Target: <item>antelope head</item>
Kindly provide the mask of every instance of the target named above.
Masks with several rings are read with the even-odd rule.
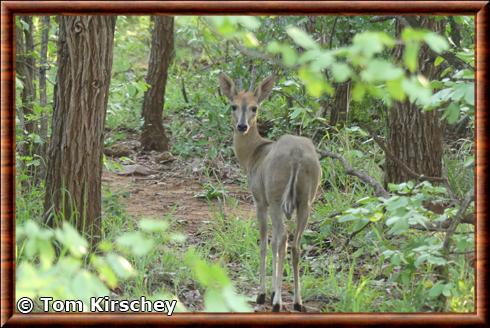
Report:
[[[260,103],[270,95],[274,84],[275,76],[271,75],[262,81],[254,91],[238,91],[233,80],[223,73],[220,73],[219,78],[219,82],[222,94],[227,97],[230,102],[231,106],[232,119],[234,128],[235,131],[243,135],[247,134],[250,129],[256,126],[256,119]]]

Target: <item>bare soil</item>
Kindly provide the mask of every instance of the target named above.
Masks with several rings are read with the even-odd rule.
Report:
[[[234,215],[244,218],[250,218],[254,212],[253,202],[250,194],[238,183],[239,171],[231,169],[224,174],[223,187],[225,194],[238,200],[237,206],[230,207],[226,203],[222,204],[217,199],[209,201],[204,197],[199,195],[203,193],[203,185],[209,182],[198,165],[200,164],[198,159],[188,162],[176,159],[166,160],[160,163],[161,154],[156,153],[134,155],[133,159],[137,164],[149,169],[152,174],[142,175],[137,173],[124,175],[104,170],[103,175],[103,182],[112,192],[125,191],[130,192],[125,201],[128,213],[136,218],[161,218],[170,213],[183,227],[190,236],[197,233],[202,225],[209,223],[212,218],[213,208],[222,207],[226,215]]]

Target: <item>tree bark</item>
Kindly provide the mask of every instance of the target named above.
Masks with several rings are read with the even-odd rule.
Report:
[[[443,128],[440,123],[438,111],[424,112],[416,105],[407,100],[403,102],[396,102],[388,114],[389,130],[387,139],[389,151],[397,158],[403,162],[411,169],[421,175],[436,177],[440,177],[442,173],[443,138]],[[419,72],[430,80],[439,79],[440,71],[434,64],[434,58],[426,45],[421,45],[418,64]],[[385,155],[385,183],[401,183],[412,178],[397,162]],[[444,25],[443,21],[436,22],[434,18],[422,17],[418,23],[424,28],[437,32],[442,32]],[[402,50],[399,46],[396,50],[395,56],[398,60],[402,60]],[[397,34],[401,35],[402,25],[397,21]]]
[[[145,150],[165,151],[169,149],[169,141],[162,124],[162,120],[164,104],[164,99],[168,73],[168,69],[174,53],[174,38],[173,34],[174,26],[174,17],[158,16],[154,18],[154,26],[152,34],[152,43],[146,80],[149,87],[144,96],[142,115],[144,123],[141,135],[141,144]]]
[[[348,114],[350,102],[350,80],[342,83],[338,83],[336,88],[334,104],[331,111],[330,118],[330,125],[333,126],[340,122],[346,122]]]
[[[41,45],[40,56],[39,79],[39,101],[40,105],[43,109],[41,117],[40,128],[39,132],[40,138],[44,141],[40,148],[40,156],[45,160],[46,156],[48,139],[48,121],[47,100],[46,72],[48,69],[47,55],[49,38],[50,22],[50,16],[42,16],[41,21]],[[41,177],[45,176],[46,169],[44,160],[41,165]]]
[[[55,226],[62,220],[68,220],[94,244],[100,237],[101,207],[101,187],[103,132],[111,74],[113,51],[113,42],[116,16],[60,16],[59,21],[59,32],[57,62],[58,69],[51,139],[48,150],[48,160],[44,209],[48,225]]]
[[[26,134],[36,133],[36,126],[35,122],[32,118],[28,118],[33,114],[33,104],[36,99],[35,76],[35,59],[33,55],[34,51],[33,32],[34,27],[33,23],[32,16],[19,16],[20,22],[24,22],[23,28],[16,27],[16,70],[17,76],[23,85],[21,93],[21,100],[22,104],[19,109],[19,118],[23,124],[22,128],[23,128]],[[26,142],[19,150],[22,156],[26,156],[33,153],[32,144]]]

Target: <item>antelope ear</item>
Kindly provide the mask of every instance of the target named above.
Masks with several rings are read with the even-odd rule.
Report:
[[[219,83],[222,94],[227,97],[230,101],[232,101],[234,96],[238,93],[236,93],[235,85],[231,78],[228,77],[225,73],[221,72],[219,75]]]
[[[271,74],[270,76],[264,79],[256,89],[254,92],[254,96],[256,97],[258,103],[262,102],[264,100],[269,96],[271,92],[275,82],[275,78],[274,74]]]

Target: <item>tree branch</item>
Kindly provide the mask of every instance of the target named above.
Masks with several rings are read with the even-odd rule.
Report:
[[[420,181],[427,181],[440,183],[444,184],[453,204],[454,205],[460,203],[460,200],[456,196],[450,184],[448,179],[446,170],[443,168],[443,177],[435,177],[427,176],[418,173],[413,170],[409,167],[402,161],[395,156],[386,146],[382,140],[376,134],[370,127],[366,126],[360,126],[364,129],[368,131],[370,135],[373,139],[389,158],[394,161],[406,172],[414,178]]]
[[[423,231],[427,231],[446,232],[448,231],[448,229],[457,217],[457,214],[453,220],[448,220],[443,222],[433,223],[429,225],[425,226],[424,226],[420,224],[410,226],[410,228]],[[460,224],[468,224],[475,225],[475,218],[473,213],[469,213],[461,217]]]
[[[374,222],[370,221],[363,226],[359,229],[350,234],[348,238],[344,244],[344,247],[348,246],[348,245],[353,238],[354,237],[362,231],[366,229],[366,228]]]
[[[474,200],[474,192],[473,188],[469,191],[468,191],[462,204],[454,218],[448,228],[446,234],[443,244],[443,249],[446,254],[449,252],[449,245],[451,238],[455,231],[458,225],[462,222],[465,217],[464,214],[472,201]]]
[[[414,178],[418,180],[424,181],[424,180],[432,182],[443,182],[446,180],[441,177],[435,177],[427,176],[418,173],[413,170],[409,167],[402,161],[399,159],[390,151],[388,149],[384,143],[372,130],[372,129],[366,126],[362,126],[363,129],[367,130],[373,139],[389,158],[394,161],[405,171]]]
[[[368,175],[363,172],[355,170],[352,167],[345,158],[337,154],[331,152],[327,150],[324,150],[319,153],[320,155],[320,160],[327,157],[335,159],[340,161],[346,172],[349,175],[355,176],[365,183],[371,186],[375,189],[375,194],[379,197],[387,198],[391,196],[381,185],[378,181],[372,177]]]

